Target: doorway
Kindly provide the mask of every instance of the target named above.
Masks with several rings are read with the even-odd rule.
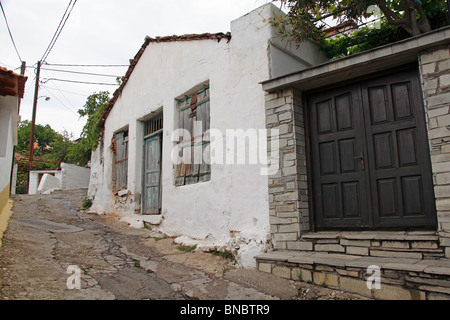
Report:
[[[395,73],[329,90],[324,90],[311,94],[306,98],[309,116],[311,149],[310,160],[312,168],[313,219],[316,229],[353,229],[357,230],[372,229],[436,229],[436,215],[430,157],[422,97],[418,73],[415,69]]]

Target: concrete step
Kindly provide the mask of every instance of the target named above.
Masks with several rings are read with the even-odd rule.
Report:
[[[435,260],[399,257],[385,257],[353,255],[344,253],[335,253],[296,251],[284,251],[280,250],[261,254],[255,257],[259,271],[270,273],[285,278],[297,281],[305,281],[362,295],[373,299],[416,300],[450,299],[450,259]],[[367,269],[372,266],[379,268],[381,288],[368,288],[367,281],[372,274]]]

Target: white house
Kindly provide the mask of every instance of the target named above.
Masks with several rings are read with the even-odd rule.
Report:
[[[17,125],[19,109],[18,108],[18,103],[23,96],[24,92],[24,88],[27,77],[22,76],[4,68],[0,68],[0,239],[2,231],[5,227],[6,217],[7,206],[9,198],[14,147],[17,143]]]
[[[91,211],[99,213],[118,213],[126,221],[135,226],[143,226],[143,221],[166,235],[177,237],[177,242],[204,247],[217,247],[237,252],[238,261],[244,266],[255,266],[254,256],[270,242],[269,200],[267,167],[276,167],[277,162],[267,162],[265,95],[260,82],[309,67],[325,60],[313,42],[306,42],[299,48],[291,47],[277,36],[277,30],[268,22],[270,18],[282,13],[274,4],[267,4],[231,22],[231,33],[221,33],[147,38],[133,60],[120,88],[116,91],[101,120],[103,131],[100,147],[92,154],[89,194],[93,199]],[[279,131],[280,142],[284,133],[292,129],[287,126]]]

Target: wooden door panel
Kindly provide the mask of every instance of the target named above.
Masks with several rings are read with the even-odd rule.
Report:
[[[424,112],[417,70],[409,70],[344,87],[321,92],[307,97],[307,103],[310,119],[310,127],[314,220],[317,228],[363,229],[390,228],[436,228],[435,204]]]
[[[361,128],[362,120],[360,112],[360,96],[354,85],[340,89],[331,91],[325,94],[320,94],[309,99],[312,120],[311,127],[312,151],[316,160],[313,169],[316,219],[317,227],[332,227],[367,226],[369,219],[367,207],[366,180],[367,174],[361,164],[360,154],[364,154],[364,132]]]
[[[365,125],[367,139],[368,165],[370,169],[371,193],[373,208],[374,227],[405,228],[415,227],[420,228],[435,228],[436,222],[433,187],[424,111],[417,70],[410,70],[379,78],[361,84],[364,112],[371,115],[370,120],[366,118]]]
[[[160,213],[161,205],[161,185],[160,181],[161,177],[161,136],[159,134],[144,140],[144,177],[142,210],[143,214],[156,214]]]

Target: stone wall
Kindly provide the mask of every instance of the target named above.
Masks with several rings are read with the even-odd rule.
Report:
[[[435,189],[436,203],[438,215],[439,230],[450,232],[450,124],[450,57],[449,46],[445,46],[421,53],[419,61],[424,99],[426,109],[432,166]]]
[[[276,174],[269,176],[269,190],[270,220],[274,249],[303,250],[308,250],[309,243],[300,241],[301,236],[310,230],[310,222],[308,201],[307,165],[306,160],[304,111],[300,92],[295,89],[285,89],[266,94],[266,125],[268,129],[280,129],[280,169]],[[427,50],[418,55],[424,102],[426,113],[435,192],[439,234],[441,241],[441,246],[446,247],[445,256],[450,259],[450,46],[446,45]]]
[[[301,95],[293,90],[289,89],[266,95],[266,129],[279,129],[279,169],[277,173],[269,176],[270,222],[274,248],[277,249],[300,250],[303,243],[299,242],[301,234],[310,230],[308,202],[308,190],[306,166],[305,137],[304,116]],[[269,140],[267,153],[272,154],[270,148],[271,144]]]
[[[446,247],[446,257],[450,259],[450,45],[436,48],[420,53],[419,60],[422,85],[427,118],[428,132],[432,165],[438,223],[441,239],[441,245]]]

